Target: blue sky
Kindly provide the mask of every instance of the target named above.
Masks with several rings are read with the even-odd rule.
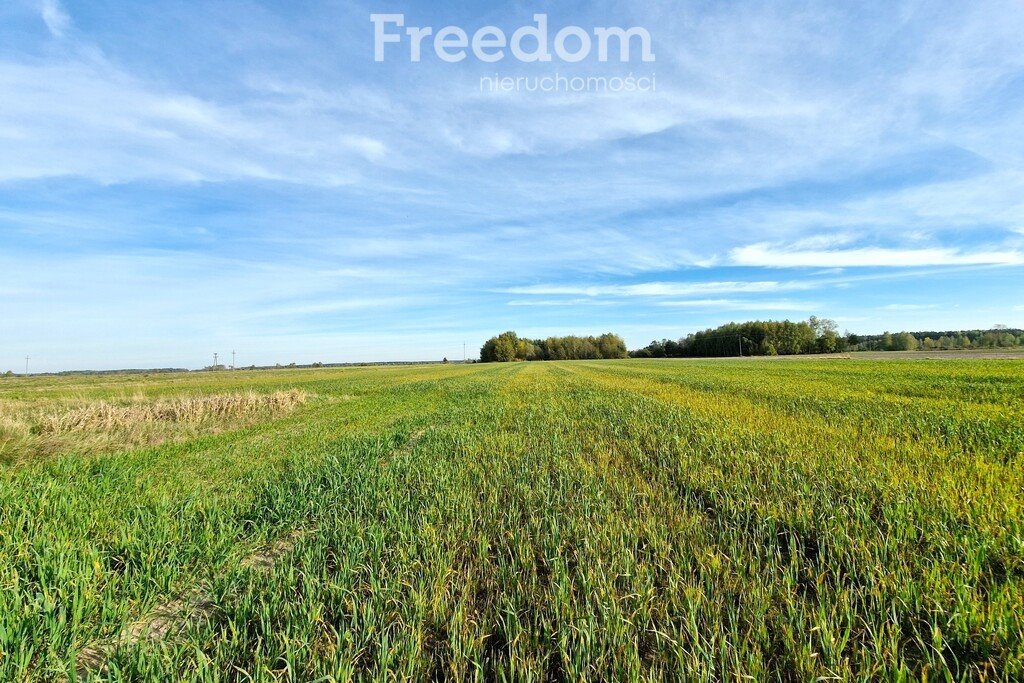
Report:
[[[592,3],[162,2],[10,0],[0,5],[0,371],[20,368],[31,354],[33,370],[204,365],[237,349],[239,364],[455,358],[505,328],[529,335],[618,331],[632,347],[736,319],[830,317],[854,332],[1024,325],[1024,7],[1016,0],[970,2],[604,2]],[[553,31],[565,25],[645,27],[651,35],[656,62],[443,62],[429,53],[413,64],[400,44],[375,63],[370,13],[405,13],[406,25],[517,28],[546,11]],[[481,92],[481,76],[542,76],[656,76],[656,92]]]

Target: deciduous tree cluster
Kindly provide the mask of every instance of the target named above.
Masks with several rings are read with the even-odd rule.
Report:
[[[521,338],[512,330],[490,338],[481,348],[480,358],[482,362],[499,362],[545,360],[567,360],[624,358],[628,356],[627,348],[624,340],[616,334],[608,333],[598,336],[577,336],[549,337],[545,339],[533,339]]]
[[[987,348],[1008,348],[1024,346],[1024,330],[999,327],[989,330],[884,333],[876,335],[839,334],[834,321],[813,316],[809,320],[800,322],[782,321],[756,321],[741,323],[733,323],[691,334],[678,340],[665,339],[653,341],[646,347],[630,352],[630,356],[639,358],[662,357],[707,357],[788,355],[853,351],[900,351]]]

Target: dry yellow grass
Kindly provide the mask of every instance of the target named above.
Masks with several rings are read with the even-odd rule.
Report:
[[[42,434],[84,431],[131,431],[142,425],[161,423],[201,422],[218,419],[239,417],[254,413],[275,413],[288,411],[305,402],[307,395],[299,389],[289,389],[266,394],[251,392],[178,397],[144,402],[135,402],[125,405],[103,401],[99,401],[67,411],[43,415],[35,427],[35,431]]]
[[[306,402],[310,395],[295,388],[260,394],[252,391],[154,398],[141,395],[122,399],[52,400],[20,405],[15,402],[0,402],[0,462],[20,461],[27,458],[67,452],[92,453],[161,443],[170,440],[185,439],[239,427],[263,419],[287,413]]]

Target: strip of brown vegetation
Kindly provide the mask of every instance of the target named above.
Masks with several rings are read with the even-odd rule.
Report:
[[[42,416],[35,427],[38,434],[54,434],[85,431],[130,431],[141,425],[160,423],[196,423],[214,419],[232,418],[260,412],[280,413],[290,410],[305,402],[307,397],[304,391],[293,389],[266,394],[252,392],[180,397],[122,405],[101,401],[60,413],[54,413]]]
[[[104,673],[107,669],[107,662],[117,649],[124,647],[131,647],[144,642],[164,642],[173,641],[186,633],[190,628],[199,627],[212,619],[216,610],[216,604],[208,584],[203,583],[183,597],[161,605],[140,620],[123,628],[113,639],[92,643],[81,650],[76,659],[77,678],[86,679],[93,673]],[[240,561],[241,568],[268,574],[279,560],[294,550],[296,544],[303,534],[303,530],[293,530],[268,546],[254,552]]]
[[[215,607],[212,595],[204,588],[195,591],[187,596],[160,606],[143,619],[125,628],[113,639],[107,642],[99,642],[89,645],[80,652],[76,660],[76,671],[78,679],[87,679],[94,672],[106,672],[108,660],[118,648],[133,646],[143,642],[157,642],[171,640],[183,634],[191,627],[199,626],[208,621],[213,615]]]

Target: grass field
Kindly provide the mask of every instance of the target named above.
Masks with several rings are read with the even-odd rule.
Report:
[[[488,680],[1022,680],[1024,670],[1024,362],[955,360],[623,361],[8,379],[0,386],[0,680],[386,680],[465,679]]]

